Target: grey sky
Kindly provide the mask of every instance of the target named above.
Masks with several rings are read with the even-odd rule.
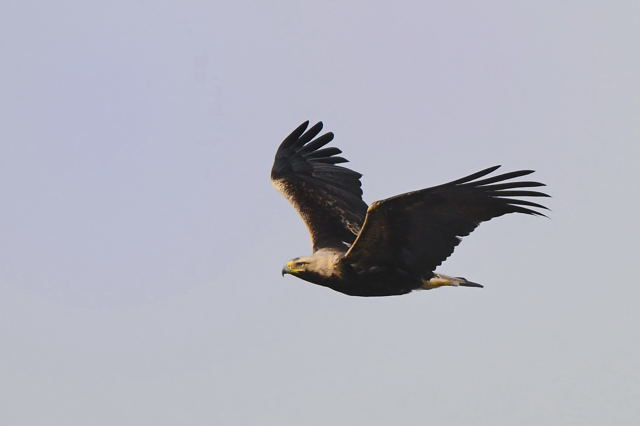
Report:
[[[0,424],[7,425],[490,425],[633,425],[640,419],[640,285],[635,267],[637,254],[640,114],[640,7],[637,1],[264,2],[52,1],[9,1],[0,4],[0,118],[0,353]],[[279,140],[305,119],[324,121],[353,168],[362,172],[366,202],[444,182],[498,163],[508,170],[533,167],[550,192],[551,220],[513,215],[482,225],[440,269],[484,284],[486,289],[447,289],[379,299],[351,298],[279,273],[286,259],[310,253],[306,228],[267,178]]]

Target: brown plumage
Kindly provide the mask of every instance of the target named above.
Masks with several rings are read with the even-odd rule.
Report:
[[[322,129],[321,121],[307,130],[309,122],[305,122],[284,139],[277,152],[270,177],[275,185],[294,206],[303,219],[312,237],[313,256],[292,259],[282,271],[311,282],[325,286],[349,295],[366,296],[382,296],[403,294],[416,289],[429,289],[448,285],[475,287],[482,287],[465,279],[438,274],[433,271],[452,253],[462,237],[468,235],[482,222],[509,213],[520,213],[545,216],[535,209],[547,209],[542,205],[515,197],[549,197],[545,193],[521,188],[544,186],[540,182],[510,180],[530,174],[532,170],[522,170],[489,177],[500,166],[495,166],[445,184],[403,194],[373,203],[369,208],[363,200],[359,173],[336,164],[347,162],[345,158],[336,156],[342,152],[336,147],[322,148],[333,139],[333,133],[326,133],[318,137]]]

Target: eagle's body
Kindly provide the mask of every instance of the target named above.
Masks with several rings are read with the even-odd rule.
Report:
[[[430,289],[448,285],[459,285],[473,287],[482,287],[481,285],[467,281],[463,278],[446,276],[439,274],[427,279],[397,267],[389,266],[372,266],[366,269],[359,269],[350,264],[345,258],[347,250],[333,249],[321,249],[310,257],[294,259],[287,264],[283,270],[283,274],[289,273],[309,282],[327,287],[339,292],[353,296],[387,296],[404,294],[417,289]]]
[[[297,258],[297,262],[304,261],[309,262],[299,272],[295,272],[299,263],[293,262],[282,272],[287,273],[293,273],[300,278],[310,282],[324,286],[348,295],[359,296],[384,296],[404,294],[420,286],[418,277],[412,277],[404,271],[380,266],[376,266],[363,270],[356,269],[345,260],[346,250],[332,249],[325,249],[315,253],[311,258]],[[308,267],[317,261],[318,267]]]
[[[367,208],[363,200],[359,173],[336,164],[348,161],[335,155],[341,152],[338,148],[321,148],[333,139],[333,133],[328,133],[316,138],[323,126],[319,123],[307,130],[308,122],[304,122],[283,141],[277,152],[271,174],[274,184],[286,196],[303,218],[312,236],[313,256],[292,259],[283,269],[283,274],[288,273],[310,282],[331,288],[345,294],[357,296],[384,296],[404,294],[416,289],[428,289],[444,286],[482,287],[463,278],[451,277],[435,273],[435,268],[451,254],[462,236],[468,235],[480,222],[509,213],[516,212],[534,215],[543,215],[527,207],[546,208],[539,204],[513,197],[527,196],[546,197],[545,193],[520,189],[544,185],[537,182],[524,181],[504,182],[533,172],[525,170],[485,178],[500,166],[492,167],[446,184],[407,193],[376,202]]]

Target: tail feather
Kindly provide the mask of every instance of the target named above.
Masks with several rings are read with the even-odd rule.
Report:
[[[466,287],[470,287],[483,288],[484,286],[478,283],[477,283],[470,281],[469,281],[462,277],[454,277],[457,279],[462,281],[458,284],[461,286]]]
[[[462,277],[452,277],[441,274],[433,274],[435,275],[431,278],[423,281],[421,289],[432,289],[444,286],[457,286],[468,287],[483,288],[483,285],[473,282],[469,281]]]

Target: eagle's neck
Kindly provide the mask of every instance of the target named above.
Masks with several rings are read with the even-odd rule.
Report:
[[[301,278],[307,281],[322,285],[328,286],[330,282],[341,278],[342,272],[338,265],[340,260],[346,252],[346,249],[334,248],[324,248],[314,252],[310,258],[311,260],[304,271],[296,274]]]

